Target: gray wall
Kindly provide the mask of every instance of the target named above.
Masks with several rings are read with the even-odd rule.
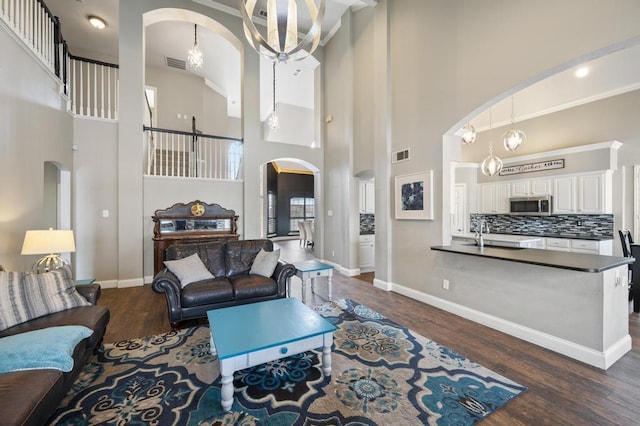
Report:
[[[327,80],[325,93],[326,111],[334,115],[334,122],[327,125],[327,143],[329,147],[325,171],[328,176],[343,176],[345,163],[332,156],[345,158],[351,153],[341,143],[353,135],[366,134],[367,130],[386,121],[391,143],[390,151],[383,137],[371,139],[369,147],[374,154],[376,173],[376,224],[389,221],[389,242],[381,244],[376,233],[376,247],[384,246],[389,256],[376,254],[376,279],[380,264],[391,273],[383,278],[387,283],[429,294],[441,293],[442,274],[433,267],[434,255],[428,249],[429,245],[442,244],[448,229],[451,175],[449,169],[451,161],[462,161],[459,138],[452,136],[453,132],[473,116],[517,89],[543,78],[554,70],[566,69],[598,49],[615,49],[612,45],[640,35],[634,20],[640,13],[640,4],[629,0],[618,2],[615,8],[604,2],[592,0],[585,2],[574,0],[559,3],[549,0],[534,3],[494,1],[477,2],[470,0],[447,2],[407,0],[400,2],[380,2],[373,17],[357,12],[352,26],[350,15],[346,15],[341,29],[325,47]],[[436,219],[432,221],[400,221],[386,215],[393,210],[393,192],[385,197],[378,194],[378,188],[392,187],[394,176],[434,169]],[[373,74],[388,72],[388,87],[380,89],[386,80],[373,78],[368,86],[369,92],[385,90],[390,94],[390,110],[386,116],[367,119],[366,111],[358,111],[357,106],[366,102],[365,78],[355,82],[361,75],[352,71],[369,67],[369,55],[354,51],[358,46],[357,36],[378,27],[385,7],[388,13],[389,61],[374,60]],[[389,152],[410,147],[411,161],[389,165]],[[353,128],[338,121],[336,110],[349,114],[350,105],[356,106]],[[334,204],[334,217],[349,217],[336,209],[352,208],[349,203]],[[615,134],[600,134],[595,141],[618,139]],[[338,239],[332,223],[327,236],[335,244]],[[581,22],[577,25],[566,24],[574,22],[576,8],[581,9]],[[375,45],[373,58],[387,54]],[[353,92],[340,82],[354,80]],[[504,67],[504,57],[515,58],[511,66]],[[388,172],[378,170],[378,164],[387,164]],[[340,98],[344,111],[334,104]],[[504,16],[516,16],[520,19],[504,20]],[[353,149],[362,149],[358,140]],[[346,227],[348,220],[335,227]],[[583,143],[590,139],[575,138]],[[545,30],[539,30],[543,21]],[[341,189],[349,186],[343,182]]]
[[[211,135],[241,138],[240,124],[241,120],[227,115],[227,100],[222,96],[206,85],[203,78],[189,72],[149,66],[146,67],[145,84],[157,88],[157,116],[154,120],[154,127],[185,131],[192,131],[192,117],[195,116],[197,130]],[[182,116],[186,115],[187,119],[177,117],[178,113]]]
[[[31,266],[41,255],[21,256],[20,253],[26,229],[46,229],[56,223],[51,223],[54,216],[49,208],[45,211],[45,205],[52,206],[45,191],[45,162],[55,163],[58,168],[70,171],[72,167],[73,126],[71,116],[66,113],[66,104],[60,93],[60,85],[51,73],[35,62],[32,56],[2,27],[0,31],[0,124],[0,207],[0,264],[11,270],[30,270]]]

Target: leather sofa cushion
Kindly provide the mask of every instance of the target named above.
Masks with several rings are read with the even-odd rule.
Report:
[[[232,277],[236,275],[248,274],[255,258],[260,250],[263,249],[266,251],[273,251],[273,243],[269,240],[246,240],[242,241],[228,241],[226,244],[226,277]]]
[[[273,279],[269,277],[265,277],[258,275],[250,275],[239,275],[229,278],[232,282],[236,300],[248,299],[253,298],[272,296],[276,294],[278,289],[277,282]]]
[[[0,413],[2,413],[1,424],[13,425],[32,424],[36,425],[43,424],[55,410],[59,399],[47,395],[64,393],[63,380],[63,372],[56,370],[48,369],[11,372],[0,374]],[[28,419],[26,424],[24,419]]]
[[[226,273],[225,262],[225,242],[209,242],[205,243],[177,244],[168,247],[165,251],[165,260],[175,260],[184,258],[197,253],[209,271],[216,277],[224,277]]]
[[[88,306],[74,308],[40,317],[15,326],[0,332],[0,337],[12,335],[24,332],[56,326],[71,325],[82,325],[94,330],[94,333],[86,339],[86,347],[93,347],[103,336],[104,331],[110,318],[109,310],[103,306]]]
[[[228,279],[224,277],[220,277],[212,280],[207,280],[191,283],[183,288],[181,294],[181,305],[184,307],[191,307],[204,305],[233,300],[233,289]]]

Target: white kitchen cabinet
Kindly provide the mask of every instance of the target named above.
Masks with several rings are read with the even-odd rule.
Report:
[[[359,264],[361,272],[372,272],[375,268],[375,235],[360,235]]]
[[[611,191],[606,190],[606,185],[610,175],[603,173],[589,175],[581,175],[577,177],[578,191],[578,213],[593,214],[610,213],[612,209],[608,206],[612,203],[606,199],[611,196]]]
[[[359,208],[361,213],[375,213],[375,185],[373,181],[360,181],[360,194],[359,201],[360,199]]]
[[[554,179],[554,207],[553,214],[603,214],[612,213],[612,197],[611,172],[599,172],[601,173],[583,174],[575,176],[559,177]]]
[[[549,250],[560,251],[571,252],[571,239],[550,238],[546,238],[546,249]]]
[[[509,213],[510,182],[501,182],[499,183],[491,183],[479,184],[480,194],[480,213],[489,214],[504,214]]]
[[[552,194],[553,190],[552,179],[533,179],[531,180],[519,180],[511,182],[511,197],[523,197],[539,195],[547,195]]]
[[[613,247],[613,240],[588,240],[564,238],[545,238],[545,248],[548,250],[582,253],[606,255],[612,255]]]

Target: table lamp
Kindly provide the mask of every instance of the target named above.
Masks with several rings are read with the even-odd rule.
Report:
[[[36,262],[33,266],[33,271],[37,273],[47,272],[69,264],[59,253],[75,252],[75,244],[72,230],[54,230],[50,228],[49,230],[28,230],[26,232],[21,253],[22,255],[47,254]]]

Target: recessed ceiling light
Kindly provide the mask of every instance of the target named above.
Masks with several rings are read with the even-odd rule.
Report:
[[[579,67],[575,72],[575,76],[578,78],[582,78],[588,75],[590,71],[588,67]]]
[[[102,18],[95,16],[89,16],[88,19],[92,26],[97,29],[101,30],[105,28],[106,27],[106,23],[105,22]]]

